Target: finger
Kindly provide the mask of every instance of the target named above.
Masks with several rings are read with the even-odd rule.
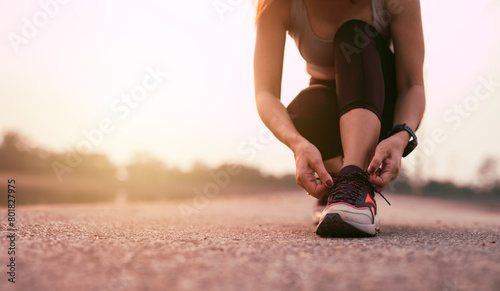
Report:
[[[382,177],[384,181],[386,181],[389,183],[395,180],[397,177],[399,173],[399,166],[398,166],[396,161],[390,159],[386,159],[383,163],[380,173],[377,175]]]
[[[305,179],[303,180],[300,181],[302,182],[298,185],[300,186],[306,190],[307,192],[308,193],[313,196],[313,195],[316,191],[317,185],[315,181],[314,182],[309,179]]]
[[[397,177],[397,175],[398,169],[389,167],[390,168],[384,169],[381,171],[377,171],[377,173],[373,175],[370,175],[370,179],[374,185],[378,188],[379,191],[381,191],[389,186],[390,183],[394,181]]]
[[[307,181],[308,180],[312,179],[313,174],[307,166],[307,163],[304,163],[303,160],[298,160],[296,166],[296,183],[307,191],[306,187]]]
[[[328,188],[322,184],[316,184],[314,188],[314,190],[308,192],[310,195],[318,199],[320,199],[328,192]]]
[[[318,199],[322,198],[328,191],[328,189],[325,185],[317,183],[316,179],[313,174],[309,174],[309,175],[299,177],[297,180],[297,184],[307,191],[309,195],[310,195]]]
[[[333,181],[330,174],[329,174],[324,165],[322,161],[316,161],[311,165],[313,169],[318,175],[323,185],[329,188],[333,186]]]
[[[303,188],[308,192],[310,193],[310,192],[314,191],[316,184],[316,179],[313,171],[309,170],[305,172],[298,170],[296,174],[296,181],[299,186]]]
[[[374,174],[377,170],[381,166],[383,162],[386,157],[386,154],[379,150],[376,150],[375,154],[367,170],[369,174]]]
[[[381,177],[376,175],[370,175],[370,180],[377,188],[380,192],[383,188],[384,190],[387,186],[386,180],[383,180],[385,179]]]

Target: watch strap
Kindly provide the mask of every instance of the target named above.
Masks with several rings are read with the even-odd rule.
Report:
[[[414,131],[408,125],[404,124],[398,124],[400,125],[396,125],[388,134],[388,138],[389,137],[401,131],[407,131],[411,137],[411,138],[408,143],[403,152],[403,157],[405,157],[409,154],[416,148],[418,144],[418,140],[416,135]]]

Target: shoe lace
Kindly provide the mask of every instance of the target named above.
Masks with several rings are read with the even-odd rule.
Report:
[[[374,193],[378,193],[390,206],[391,204],[372,182],[369,180],[368,175],[366,171],[362,172],[357,172],[345,175],[339,175],[336,177],[334,190],[333,195],[333,202],[347,202],[353,205],[360,196],[361,191],[348,191],[349,187],[353,187],[357,190],[360,190],[368,185]]]

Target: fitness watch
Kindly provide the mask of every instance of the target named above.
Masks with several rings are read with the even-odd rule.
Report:
[[[410,134],[411,138],[404,150],[403,155],[403,157],[405,157],[409,154],[417,147],[418,143],[417,137],[414,132],[410,127],[405,124],[398,124],[400,125],[396,125],[388,134],[388,138],[389,137],[397,133],[402,131],[406,131]]]

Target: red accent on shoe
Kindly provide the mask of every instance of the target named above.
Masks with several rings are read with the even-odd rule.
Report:
[[[370,195],[367,195],[365,201],[365,203],[370,204],[372,204],[375,208],[376,206],[376,205],[374,201],[372,199]]]

